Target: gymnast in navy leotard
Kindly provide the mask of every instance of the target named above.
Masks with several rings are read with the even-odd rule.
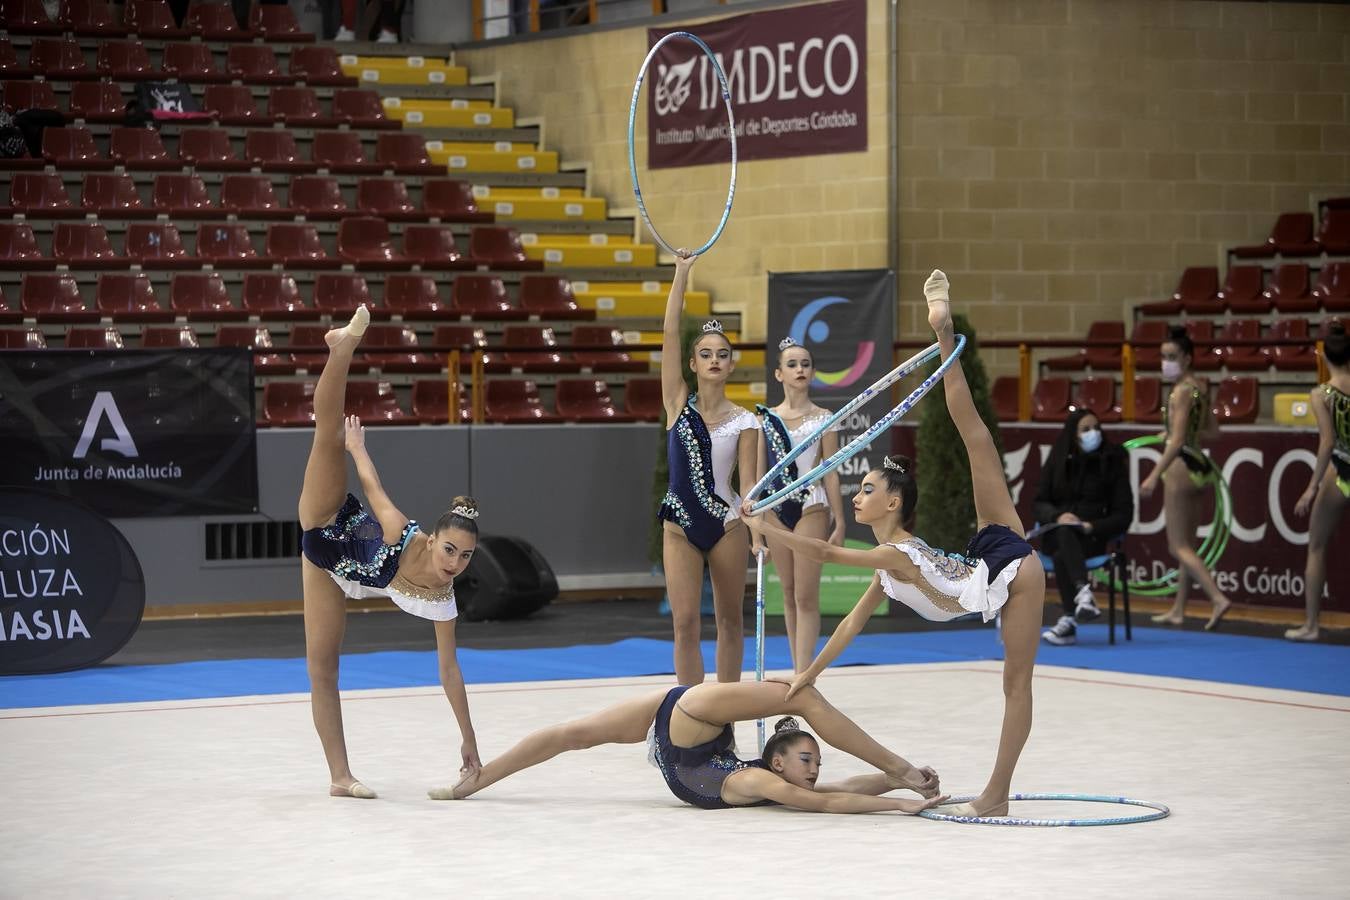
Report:
[[[948,621],[970,617],[1001,621],[1005,655],[1003,676],[1004,716],[997,758],[985,790],[970,803],[958,807],[957,815],[1006,816],[1012,774],[1032,725],[1031,681],[1044,603],[1044,573],[1026,540],[1006,482],[1001,455],[977,411],[958,359],[943,378],[946,405],[968,455],[977,530],[962,554],[936,550],[912,533],[918,493],[913,464],[905,457],[889,456],[867,474],[853,500],[855,521],[871,527],[878,545],[869,550],[838,547],[785,530],[770,516],[745,518],[752,531],[786,542],[794,552],[822,561],[874,570],[872,583],[814,661],[794,678],[792,692],[809,687],[862,629],[888,596],[931,621]],[[945,273],[935,270],[924,287],[929,315],[944,360],[951,358],[956,346]]]
[[[695,258],[680,250],[664,316],[661,362],[662,396],[668,431],[668,488],[657,514],[663,529],[663,566],[674,634],[674,667],[679,684],[696,684],[704,681],[704,665],[700,645],[701,632],[700,609],[705,564],[711,574],[717,630],[716,667],[719,682],[740,680],[744,649],[742,605],[750,539],[739,521],[740,497],[731,481],[734,470],[743,494],[754,480],[757,421],[751,413],[726,398],[726,383],[735,368],[733,349],[719,322],[707,321],[689,349],[688,369],[694,373],[698,389],[692,395],[686,384],[682,363],[681,330],[686,285]]]
[[[785,702],[786,685],[778,682],[708,683],[652,692],[577,720],[537,731],[451,788],[432,789],[431,799],[463,799],[514,773],[563,753],[610,743],[648,743],[650,760],[659,770],[671,794],[683,802],[704,810],[779,805],[820,812],[868,812],[897,811],[912,814],[941,802],[938,777],[931,768],[917,768],[879,744],[811,688]],[[819,784],[820,744],[797,724],[799,715],[829,744],[881,770],[834,784]],[[743,759],[735,754],[734,720],[782,716],[760,759]],[[905,788],[921,795],[923,800],[891,798],[880,795]]]

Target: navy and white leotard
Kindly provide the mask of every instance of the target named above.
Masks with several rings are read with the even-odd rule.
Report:
[[[679,686],[669,691],[658,710],[648,737],[652,760],[661,772],[668,787],[678,799],[702,809],[727,809],[742,806],[757,806],[774,805],[773,801],[765,800],[750,804],[730,804],[721,798],[722,785],[730,775],[748,768],[768,769],[761,760],[741,760],[733,752],[734,736],[732,726],[726,725],[722,733],[709,742],[691,748],[677,747],[671,743],[669,728],[671,715],[682,695],[688,690],[689,686]]]
[[[762,428],[765,438],[767,468],[771,469],[794,448],[811,435],[829,417],[829,413],[817,413],[805,416],[796,428],[788,428],[782,417],[766,406],[757,405],[757,410],[762,417]],[[795,492],[775,508],[775,513],[788,529],[794,529],[805,511],[828,503],[822,478],[810,485]],[[766,486],[765,494],[776,492],[796,480],[802,472],[809,471],[817,465],[821,454],[821,443],[817,440],[783,470],[782,475]],[[839,429],[837,425],[829,430],[836,433]]]
[[[909,607],[925,619],[944,622],[978,613],[988,623],[1009,599],[1009,587],[1019,570],[1022,560],[1034,552],[1024,539],[1004,525],[991,524],[980,530],[971,541],[964,556],[934,549],[915,536],[890,545],[904,553],[919,570],[919,579],[913,583],[896,580],[884,569],[877,570],[880,585],[888,597]]]
[[[332,524],[303,531],[301,542],[303,556],[316,566],[326,571],[350,599],[387,597],[406,612],[434,621],[447,621],[456,618],[457,610],[452,583],[440,592],[432,592],[413,584],[398,573],[402,552],[419,532],[415,521],[407,522],[397,544],[385,544],[383,530],[378,520],[365,509],[355,496],[349,493]]]
[[[734,521],[739,517],[740,496],[731,489],[730,476],[736,461],[739,437],[742,431],[758,427],[755,418],[749,411],[739,410],[710,431],[696,406],[696,395],[691,395],[668,433],[669,485],[657,518],[679,525],[692,545],[704,552],[710,551],[724,535],[727,523]]]

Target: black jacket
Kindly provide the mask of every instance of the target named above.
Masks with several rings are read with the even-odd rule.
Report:
[[[1069,512],[1091,525],[1093,534],[1104,540],[1124,533],[1129,527],[1133,514],[1133,499],[1128,476],[1128,456],[1122,448],[1114,444],[1105,443],[1094,453],[1075,452],[1069,456],[1061,472],[1053,453],[1047,460],[1047,467],[1043,469],[1034,504],[1034,512],[1037,523],[1052,523],[1063,513]]]

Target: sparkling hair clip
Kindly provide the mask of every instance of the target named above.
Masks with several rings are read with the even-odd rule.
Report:
[[[908,470],[902,465],[892,460],[891,456],[886,456],[883,460],[883,468],[893,470],[903,474]]]
[[[451,514],[460,517],[471,520],[476,520],[479,516],[479,510],[460,505],[462,506],[456,506],[451,509]]]
[[[794,717],[788,716],[782,719],[775,728],[775,733],[779,733],[789,731],[797,731],[801,730],[798,720]]]
[[[724,329],[722,324],[715,318],[704,323],[702,327],[702,332],[705,334],[713,333],[724,334]]]
[[[791,336],[787,336],[779,342],[778,347],[780,352],[784,351],[792,347],[798,347],[803,346]]]

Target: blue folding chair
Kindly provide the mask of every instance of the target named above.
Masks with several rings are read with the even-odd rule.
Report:
[[[1104,554],[1087,558],[1085,562],[1089,572],[1104,571],[1108,590],[1108,613],[1109,643],[1115,645],[1116,609],[1116,584],[1120,583],[1123,606],[1125,639],[1132,642],[1132,630],[1130,616],[1130,601],[1128,575],[1128,562],[1125,550],[1124,535],[1110,541]],[[1036,551],[1044,571],[1048,574],[1054,574],[1054,564],[1050,555]],[[1036,532],[1034,528],[1027,538],[1035,537]]]

